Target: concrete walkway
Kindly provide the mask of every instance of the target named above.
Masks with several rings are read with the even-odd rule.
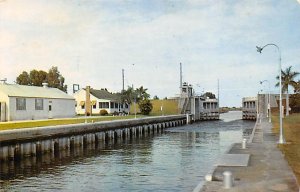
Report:
[[[250,158],[248,166],[241,167],[223,166],[217,166],[213,173],[213,181],[208,181],[202,186],[201,192],[225,192],[229,191],[254,192],[274,191],[275,192],[288,192],[299,191],[297,181],[292,171],[280,150],[277,147],[278,136],[272,133],[271,128],[272,128],[272,124],[268,122],[266,118],[257,124],[252,143],[247,143],[247,148],[243,150],[240,143],[234,145],[228,153],[231,154],[250,154]],[[231,171],[234,178],[234,186],[228,190],[223,187],[223,171]]]

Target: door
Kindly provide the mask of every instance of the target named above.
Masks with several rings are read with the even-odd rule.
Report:
[[[53,118],[52,111],[52,101],[49,101],[48,108],[48,118],[51,119]]]
[[[0,120],[1,122],[5,122],[6,120],[6,103],[4,102],[0,102]]]

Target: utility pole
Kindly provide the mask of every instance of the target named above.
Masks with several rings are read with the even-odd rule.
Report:
[[[124,88],[124,69],[122,69],[122,91],[123,93],[125,89]]]
[[[86,95],[85,108],[85,112],[86,116],[88,116],[92,115],[91,107],[90,92],[91,87],[90,86],[86,86]]]
[[[220,91],[219,80],[218,78],[218,109],[219,107],[220,99],[219,95]]]
[[[180,63],[180,90],[182,86],[182,63]]]

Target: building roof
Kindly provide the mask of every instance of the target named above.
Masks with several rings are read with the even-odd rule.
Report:
[[[256,101],[257,99],[257,97],[245,97],[241,99],[244,101],[242,102],[251,101]]]
[[[208,98],[203,101],[204,102],[218,102],[218,100],[216,99],[210,99]]]
[[[106,90],[102,90],[90,89],[90,94],[91,94],[97,98],[100,99],[112,100],[117,101],[121,99],[120,95],[115,93],[111,93]]]
[[[40,98],[44,98],[63,99],[73,99],[75,98],[62,91],[56,88],[45,87],[29,86],[14,84],[0,84],[0,92],[8,96],[9,97],[21,97]]]

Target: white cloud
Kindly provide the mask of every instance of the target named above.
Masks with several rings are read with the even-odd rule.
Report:
[[[213,0],[207,1],[151,1],[130,2],[126,1],[121,3],[82,1],[69,2],[29,1],[25,4],[20,1],[10,1],[0,4],[0,30],[1,70],[5,64],[12,67],[1,71],[0,76],[7,76],[13,80],[21,71],[36,68],[47,70],[52,66],[57,66],[66,79],[70,87],[72,83],[78,83],[82,86],[90,85],[96,88],[105,87],[113,91],[121,90],[121,68],[125,69],[125,85],[143,85],[148,88],[152,95],[165,96],[172,96],[177,93],[179,84],[179,62],[183,63],[185,80],[194,84],[199,84],[208,90],[215,90],[217,78],[222,79],[224,95],[226,90],[250,88],[245,94],[255,94],[258,80],[267,79],[272,79],[276,73],[276,67],[272,67],[276,61],[276,54],[270,50],[260,55],[255,51],[255,45],[273,42],[279,39],[282,47],[286,51],[283,55],[286,61],[297,63],[297,53],[299,46],[294,39],[299,30],[292,30],[296,33],[286,38],[281,38],[280,34],[290,32],[280,25],[273,16],[287,18],[299,14],[293,4],[285,2],[288,6],[281,4],[274,4],[274,1],[238,1],[231,3]],[[292,49],[287,46],[290,40],[295,42]],[[283,7],[288,7],[289,14],[284,11]],[[296,25],[289,28],[295,29]],[[237,101],[227,101],[233,103]]]
[[[68,12],[68,8],[65,4],[57,2],[56,3],[49,1],[37,1],[27,0],[26,2],[15,0],[17,1],[5,1],[1,2],[0,7],[1,10],[0,15],[1,19],[3,19],[9,22],[17,23],[22,25],[23,23],[28,25],[33,24],[37,24],[45,26],[53,26],[64,25],[70,22],[70,18]]]

